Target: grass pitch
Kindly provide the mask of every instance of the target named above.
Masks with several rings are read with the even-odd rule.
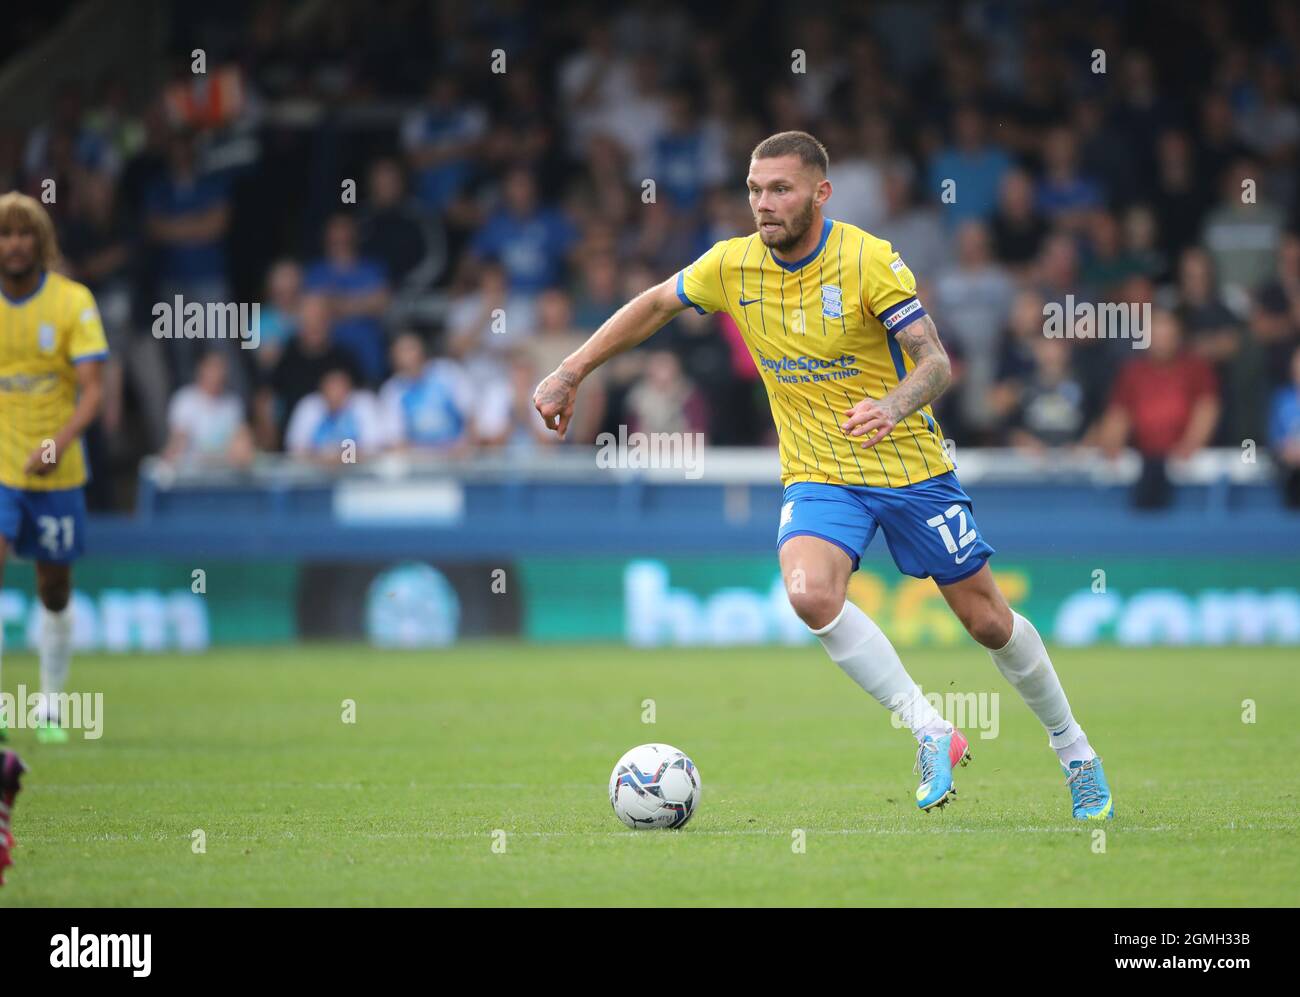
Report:
[[[1300,751],[1300,693],[1294,649],[1056,649],[1054,657],[1080,721],[1105,760],[1119,817],[1106,825],[1074,823],[1060,772],[1042,730],[979,648],[905,653],[908,668],[927,691],[1000,692],[998,736],[987,740],[968,727],[975,761],[957,774],[958,802],[929,816],[914,807],[913,744],[818,648],[635,651],[613,646],[532,646],[491,642],[428,653],[381,652],[358,645],[226,650],[190,657],[80,657],[73,662],[73,689],[104,693],[104,737],[44,747],[25,729],[10,738],[31,769],[15,811],[16,855],[0,905],[688,905],[693,904],[1294,905],[1300,893],[1300,837],[1293,760]],[[703,802],[689,826],[677,832],[628,831],[610,812],[605,786],[620,753],[644,741],[666,741],[690,753],[703,775]],[[9,653],[4,688],[38,685],[34,657]],[[345,700],[356,701],[356,723],[342,722]],[[1242,723],[1246,699],[1256,702],[1256,723]],[[655,724],[642,723],[646,699],[654,700]]]

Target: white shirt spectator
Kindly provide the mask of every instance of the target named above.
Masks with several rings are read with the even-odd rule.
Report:
[[[227,453],[236,435],[244,424],[244,412],[241,400],[233,393],[214,397],[193,384],[178,390],[169,404],[168,425],[173,435],[179,433],[184,441],[184,448],[177,458],[183,460],[223,458]]]
[[[384,449],[389,440],[375,395],[367,391],[352,391],[343,407],[332,413],[322,392],[315,392],[302,398],[293,410],[286,433],[286,448],[292,453],[300,455],[318,454],[330,451],[341,453],[345,441],[353,441],[360,454],[372,453]]]

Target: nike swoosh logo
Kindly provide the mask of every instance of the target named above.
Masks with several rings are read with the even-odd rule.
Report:
[[[960,565],[977,549],[973,543],[971,547],[964,555],[955,557],[955,563]]]
[[[760,297],[747,300],[742,297],[739,300],[739,305],[743,307],[747,306],[754,303],[762,300],[762,298]]]

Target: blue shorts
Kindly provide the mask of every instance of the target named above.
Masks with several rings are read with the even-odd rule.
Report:
[[[900,572],[920,578],[931,577],[939,584],[951,584],[976,573],[995,551],[981,536],[973,516],[971,501],[951,471],[922,482],[896,488],[797,482],[784,489],[777,548],[793,536],[816,536],[843,549],[852,560],[855,571],[878,526],[883,529],[888,548]]]
[[[71,563],[83,553],[86,513],[83,489],[79,487],[52,491],[22,490],[0,484],[0,532],[18,556],[44,563]]]

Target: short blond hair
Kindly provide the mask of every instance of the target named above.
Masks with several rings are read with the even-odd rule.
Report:
[[[0,229],[31,229],[35,235],[37,248],[37,258],[41,267],[47,271],[55,269],[59,261],[59,253],[54,226],[49,214],[39,201],[18,191],[11,191],[0,196]]]

